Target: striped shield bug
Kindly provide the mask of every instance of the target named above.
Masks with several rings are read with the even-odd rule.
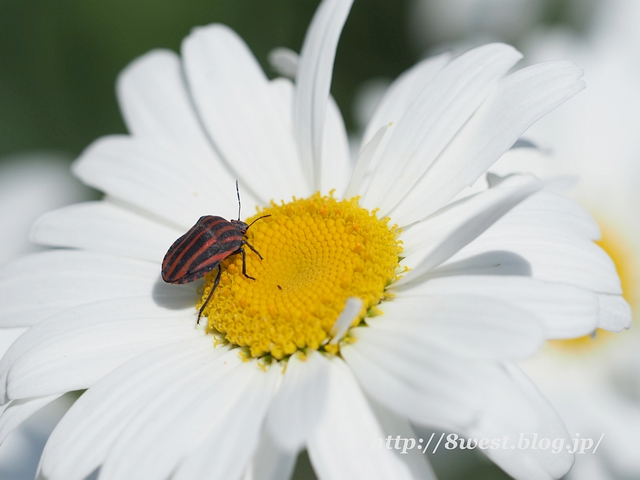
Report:
[[[202,216],[193,227],[171,245],[162,262],[162,277],[165,282],[173,284],[183,284],[192,282],[204,276],[217,267],[218,271],[212,288],[206,300],[198,312],[197,321],[198,325],[203,312],[219,283],[221,275],[221,267],[220,262],[232,255],[242,254],[242,273],[247,279],[256,280],[246,273],[246,257],[244,246],[248,246],[262,261],[260,253],[243,238],[248,230],[256,221],[271,216],[267,215],[258,218],[249,225],[240,220],[240,211],[241,207],[239,189],[237,180],[236,187],[238,199],[238,220],[227,220],[218,216]]]

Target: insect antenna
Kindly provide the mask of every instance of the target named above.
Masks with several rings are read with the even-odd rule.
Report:
[[[238,202],[239,207],[238,212],[238,220],[240,220],[241,207],[241,203],[239,191],[238,181],[236,179],[236,187]]]
[[[255,223],[259,220],[262,219],[272,216],[270,214],[269,215],[265,215],[258,218],[253,221],[247,228],[247,230]]]
[[[238,212],[238,220],[240,220],[241,208],[241,203],[239,189],[238,185],[238,181],[236,179],[236,187],[238,202],[239,207]],[[261,219],[266,218],[272,216],[270,215],[264,215],[254,220],[247,228],[247,229],[256,222]]]

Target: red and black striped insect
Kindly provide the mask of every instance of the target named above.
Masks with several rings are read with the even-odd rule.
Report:
[[[227,220],[218,216],[202,216],[191,229],[173,243],[164,257],[162,265],[162,277],[165,282],[173,284],[183,284],[192,282],[204,276],[218,266],[218,271],[212,288],[206,300],[198,312],[197,321],[198,325],[203,312],[219,283],[221,275],[221,267],[220,262],[232,255],[242,254],[242,273],[247,279],[256,280],[246,273],[246,257],[244,245],[248,246],[262,260],[260,253],[244,239],[247,231],[256,221],[271,216],[267,215],[258,218],[248,225],[240,220],[240,198],[237,180],[236,182],[239,208],[238,215],[238,220]]]

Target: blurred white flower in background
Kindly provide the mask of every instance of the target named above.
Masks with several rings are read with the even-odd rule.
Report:
[[[446,44],[463,40],[471,40],[481,42],[489,40],[500,40],[513,43],[523,31],[542,19],[544,0],[414,0],[410,3],[409,14],[409,32],[415,44],[420,48],[425,49],[436,44]]]
[[[440,42],[456,50],[488,40],[506,39],[519,44],[530,63],[569,58],[585,70],[586,90],[533,126],[523,136],[542,150],[515,149],[508,152],[490,170],[499,174],[513,171],[532,172],[543,179],[565,173],[579,176],[579,184],[570,194],[596,217],[602,229],[602,245],[614,259],[622,280],[625,296],[636,312],[640,304],[640,224],[637,220],[640,189],[640,1],[628,0],[546,2],[542,0],[414,0],[408,25],[417,46],[433,48],[433,42]],[[617,337],[599,331],[596,337],[550,345],[533,360],[526,361],[524,367],[562,415],[571,433],[592,438],[605,434],[597,454],[577,455],[575,465],[567,478],[580,479],[640,478],[640,440],[637,435],[640,429],[640,334],[633,329]],[[543,28],[537,24],[548,6],[562,8],[565,19],[572,23]],[[363,87],[359,102],[376,105],[378,96]]]
[[[580,183],[572,193],[599,221],[603,236],[601,244],[615,260],[621,277],[626,298],[637,311],[640,298],[640,224],[637,219],[640,195],[640,31],[640,1],[604,1],[596,11],[588,35],[581,37],[563,28],[537,32],[528,39],[524,48],[533,62],[563,58],[571,59],[584,68],[587,87],[584,93],[568,102],[565,109],[553,112],[524,134],[548,154],[540,155],[525,151],[512,151],[493,167],[494,172],[519,170],[532,172],[541,177],[567,173],[579,174]],[[640,335],[633,329],[617,337],[600,333],[593,339],[551,345],[537,357],[523,366],[560,412],[572,434],[597,438],[604,432],[603,442],[595,455],[578,455],[569,477],[581,479],[640,478],[640,358]]]
[[[72,177],[69,166],[71,158],[65,155],[45,152],[34,152],[15,155],[0,159],[0,221],[2,225],[2,234],[0,238],[0,266],[22,254],[44,249],[28,241],[29,231],[33,222],[41,215],[49,210],[90,198],[90,190],[80,182]]]
[[[42,214],[52,209],[91,198],[91,190],[72,177],[69,167],[70,158],[64,155],[42,152],[20,154],[0,159],[0,223],[2,230],[0,237],[0,266],[19,256],[42,248],[28,241],[31,224]],[[20,480],[34,477],[41,452],[48,437],[55,425],[72,403],[73,396],[66,396],[53,403],[19,427],[9,436],[0,449],[0,477],[4,480]],[[0,358],[13,342],[27,328],[0,329]],[[5,438],[4,432],[0,428],[0,443]]]

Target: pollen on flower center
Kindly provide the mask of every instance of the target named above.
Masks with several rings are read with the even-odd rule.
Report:
[[[357,198],[341,201],[317,193],[307,199],[298,199],[278,205],[273,202],[246,222],[267,214],[271,216],[254,224],[247,232],[247,240],[263,257],[262,261],[247,247],[246,262],[247,273],[256,280],[247,279],[242,273],[242,258],[238,254],[223,261],[221,281],[203,314],[208,316],[208,332],[221,334],[232,344],[247,348],[252,357],[270,355],[278,360],[303,348],[317,349],[326,343],[331,329],[350,296],[363,300],[363,309],[351,326],[357,325],[385,296],[385,288],[397,278],[401,248],[397,227],[388,225],[388,218],[378,219],[375,213],[359,207]],[[198,306],[202,305],[213,285],[216,271],[207,276],[203,296]]]

